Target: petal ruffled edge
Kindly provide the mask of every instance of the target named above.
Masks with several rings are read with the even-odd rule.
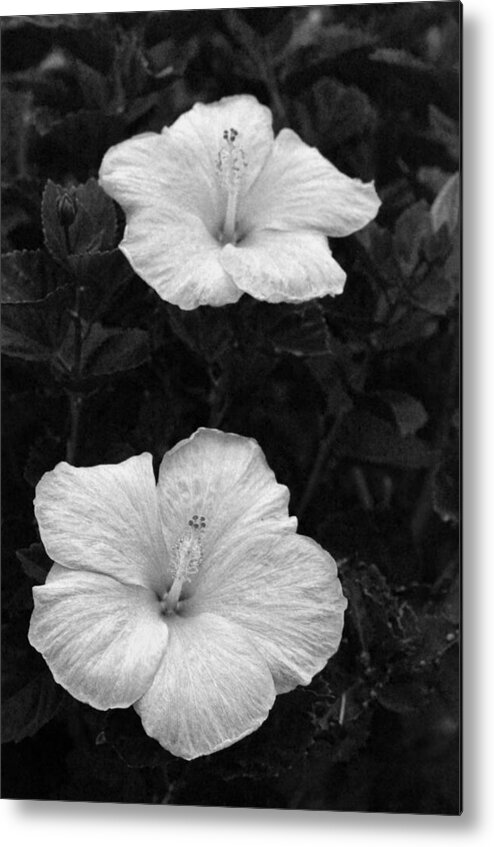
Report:
[[[249,538],[235,539],[229,550],[223,548],[212,553],[208,569],[198,577],[193,595],[183,604],[187,614],[199,614],[206,609],[241,626],[268,663],[274,679],[277,693],[284,693],[299,685],[307,685],[337,650],[341,639],[347,602],[343,595],[336,564],[331,555],[312,539],[296,534],[264,534],[260,530]]]
[[[145,453],[117,464],[86,467],[75,467],[63,461],[42,477],[36,488],[34,507],[42,541],[50,558],[67,568],[103,573],[129,584],[135,584],[161,591],[166,577],[163,560],[163,540],[159,521],[157,492],[151,454]]]
[[[238,288],[257,299],[273,303],[284,302],[301,302],[329,295],[336,296],[343,291],[347,275],[332,256],[326,237],[317,231],[304,231],[284,232],[273,230],[254,231],[236,245],[229,244],[224,247],[220,257],[223,267],[230,275]]]
[[[275,699],[275,691],[272,677],[267,664],[239,626],[213,614],[206,613],[186,618],[174,617],[169,624],[170,636],[167,650],[151,688],[134,706],[142,721],[145,732],[173,754],[187,760],[210,754],[233,744],[257,729],[266,719]]]
[[[31,645],[43,655],[56,681],[66,689],[73,697],[98,709],[125,708],[135,703],[151,686],[167,645],[168,629],[155,594],[139,586],[124,585],[106,575],[67,569],[55,564],[49,572],[45,585],[33,587],[34,606],[28,635]]]
[[[161,299],[178,306],[184,310],[192,310],[202,305],[221,306],[237,302],[242,294],[220,262],[221,246],[210,234],[201,219],[184,213],[181,220],[167,219],[163,212],[155,206],[129,214],[123,240],[119,247],[138,276],[157,292]]]
[[[247,233],[257,229],[274,229],[284,231],[314,229],[329,236],[342,237],[359,230],[375,217],[381,204],[373,182],[364,183],[359,179],[350,178],[339,170],[320,154],[317,149],[306,144],[296,133],[289,129],[283,129],[276,138],[270,156],[257,180],[244,200],[239,223],[241,230]]]

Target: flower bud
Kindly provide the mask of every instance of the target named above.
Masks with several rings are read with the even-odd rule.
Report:
[[[77,200],[74,194],[65,188],[57,200],[57,210],[62,227],[69,227],[74,222],[77,212]]]

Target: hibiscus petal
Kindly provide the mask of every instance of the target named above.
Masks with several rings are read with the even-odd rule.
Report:
[[[207,755],[232,744],[257,729],[266,718],[276,696],[271,674],[266,663],[240,628],[233,623],[211,614],[203,614],[196,617],[182,618],[178,616],[170,618],[167,650],[151,687],[135,705],[147,734],[157,739],[161,745],[175,755],[189,760],[203,755]]]
[[[262,105],[252,95],[238,95],[224,98],[217,102],[209,104],[198,103],[190,110],[177,119],[169,130],[173,138],[196,149],[201,145],[209,162],[208,172],[217,175],[218,155],[224,143],[224,132],[233,129],[238,133],[235,143],[236,147],[242,150],[246,166],[241,192],[246,192],[258,176],[268,157],[273,143],[272,116],[270,109]]]
[[[236,302],[242,294],[219,262],[221,246],[211,235],[201,219],[185,212],[178,221],[169,217],[155,204],[144,210],[128,214],[125,232],[120,248],[137,274],[151,286],[163,300],[177,305],[184,310],[194,309],[201,305],[220,306]]]
[[[165,128],[162,135],[148,133],[112,147],[104,156],[99,175],[100,184],[122,207],[126,214],[126,228],[120,248],[137,274],[155,290],[161,298],[186,310],[205,304],[219,306],[238,301],[241,294],[219,263],[220,244],[217,239],[225,214],[226,201],[208,150],[199,136]]]
[[[240,213],[239,228],[242,232],[267,228],[286,230],[313,228],[332,236],[345,236],[360,229],[376,216],[380,203],[372,182],[365,184],[342,173],[316,150],[303,142],[296,133],[285,128],[277,136],[270,156],[258,179],[245,199]]]
[[[299,684],[306,685],[336,651],[341,638],[346,600],[343,596],[335,562],[330,555],[311,539],[295,534],[261,534],[230,540],[229,546],[221,544],[211,553],[209,567],[198,577],[193,596],[184,603],[184,613],[198,614],[206,609],[242,626],[270,667],[278,693],[289,691]]]
[[[159,475],[158,490],[163,518],[163,530],[169,550],[194,515],[204,516],[207,525],[203,540],[204,561],[199,568],[207,568],[208,551],[215,547],[219,539],[227,540],[230,534],[249,533],[258,527],[273,528],[280,532],[295,532],[297,524],[296,518],[288,516],[289,491],[286,487],[277,483],[261,449],[254,439],[212,429],[200,429],[188,439],[181,441],[163,457]]]
[[[215,172],[200,140],[193,137],[174,139],[169,129],[165,128],[162,134],[154,133],[144,133],[110,148],[103,158],[99,174],[99,181],[104,190],[120,204],[127,214],[155,206],[164,216],[190,214],[199,217],[208,224],[212,233],[219,226],[223,202]]]
[[[164,542],[160,527],[156,486],[150,454],[146,453],[118,464],[78,468],[62,462],[52,471],[44,475],[36,487],[35,510],[42,539],[49,557],[66,567],[103,573],[114,577],[125,583],[142,585],[160,592],[166,585]]]
[[[231,276],[238,288],[258,299],[270,302],[298,302],[328,295],[335,295],[342,292],[347,275],[333,258],[325,236],[319,233],[310,231],[284,232],[265,230],[253,232],[237,245],[227,244],[221,254],[222,265]]]
[[[56,680],[77,699],[99,709],[124,708],[134,703],[151,685],[167,644],[168,629],[155,594],[138,586],[123,585],[112,578],[101,574],[69,570],[55,564],[48,575],[46,584],[33,589],[34,607],[29,630],[29,642],[43,655]]]

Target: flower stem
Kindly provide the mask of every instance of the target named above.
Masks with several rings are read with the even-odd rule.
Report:
[[[69,406],[70,426],[69,435],[66,446],[66,461],[73,465],[77,460],[79,449],[81,416],[83,405],[83,396],[77,389],[68,391],[69,399]],[[80,380],[82,364],[82,346],[83,342],[82,327],[82,320],[80,315],[83,286],[76,284],[75,298],[72,316],[74,331],[74,344],[73,361],[71,371],[71,379],[77,386]],[[71,247],[69,227],[64,225],[64,231],[67,253],[71,255]]]
[[[433,495],[434,477],[441,463],[450,432],[452,414],[454,409],[455,397],[455,389],[458,384],[458,358],[460,341],[458,327],[455,320],[450,326],[449,353],[450,366],[444,385],[442,408],[432,445],[437,457],[435,461],[426,472],[421,491],[411,518],[411,532],[417,546],[421,544],[428,522],[433,511]]]
[[[301,520],[311,502],[319,484],[319,478],[325,466],[341,422],[347,410],[344,410],[337,414],[328,432],[321,442],[304,492],[299,502],[297,510],[297,517]]]
[[[74,392],[69,392],[70,433],[66,446],[66,461],[71,464],[76,464],[79,449],[80,431],[81,415],[83,404],[83,396]]]
[[[262,63],[262,67],[265,84],[268,89],[271,101],[272,111],[275,117],[275,126],[279,129],[289,125],[288,117],[276,75],[274,71],[270,52]]]
[[[208,422],[208,427],[213,428],[219,427],[226,413],[228,401],[226,394],[227,384],[227,375],[223,371],[219,377],[215,377],[210,366],[209,371],[210,380],[212,384],[209,396],[210,412]]]

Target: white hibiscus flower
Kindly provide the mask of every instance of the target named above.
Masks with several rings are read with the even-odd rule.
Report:
[[[296,518],[288,516],[288,490],[277,482],[255,440],[202,428],[164,455],[156,485],[150,453],[117,464],[78,469],[63,462],[42,478],[36,489],[35,510],[46,551],[54,561],[45,585],[34,588],[34,606],[29,633],[30,643],[42,653],[56,680],[76,698],[101,710],[134,706],[147,733],[175,755],[190,759],[222,749],[254,731],[266,718],[277,695],[309,682],[339,647],[346,604],[332,557],[311,539],[296,534]]]
[[[123,207],[128,221],[120,248],[138,275],[157,291],[161,298],[188,310],[203,305],[219,306],[238,301],[244,291],[260,300],[297,302],[342,292],[347,275],[332,257],[326,236],[345,236],[362,228],[376,216],[380,203],[373,184],[347,177],[290,129],[283,129],[274,139],[271,112],[250,95],[239,95],[206,105],[199,103],[160,133],[144,133],[111,148],[104,156],[99,176],[101,186]]]

